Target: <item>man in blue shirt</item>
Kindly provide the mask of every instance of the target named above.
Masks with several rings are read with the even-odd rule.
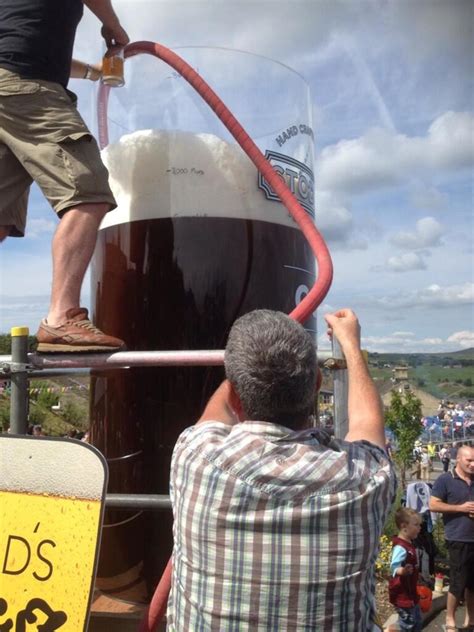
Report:
[[[474,447],[465,445],[459,448],[457,454],[457,462],[453,471],[442,474],[434,483],[430,503],[430,510],[442,513],[445,527],[445,535],[449,551],[450,567],[450,584],[447,602],[446,623],[446,630],[456,630],[455,619],[455,613],[460,601],[464,598],[466,606],[466,611],[464,627],[470,630],[474,630]]]

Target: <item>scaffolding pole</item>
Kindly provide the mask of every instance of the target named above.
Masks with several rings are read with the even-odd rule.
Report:
[[[334,422],[334,431],[336,439],[344,439],[348,432],[348,376],[344,356],[340,345],[335,336],[332,336],[332,355],[337,364],[337,370],[333,372]]]
[[[26,327],[15,327],[11,329],[11,346],[12,350],[11,363],[9,366],[11,383],[10,422],[10,432],[14,434],[27,434],[28,426],[28,343],[29,329]]]

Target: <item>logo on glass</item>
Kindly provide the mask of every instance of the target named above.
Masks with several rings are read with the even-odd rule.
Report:
[[[272,166],[275,171],[282,179],[297,199],[303,208],[314,218],[314,177],[313,173],[305,164],[285,155],[272,151],[266,150],[265,156]],[[280,201],[278,196],[271,187],[260,172],[258,178],[258,187],[263,190],[267,199],[271,200]]]

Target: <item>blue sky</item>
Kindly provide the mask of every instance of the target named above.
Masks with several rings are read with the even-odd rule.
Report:
[[[443,351],[474,347],[473,304],[473,258],[474,70],[473,3],[467,0],[328,1],[310,0],[231,1],[115,0],[116,9],[133,40],[156,40],[171,48],[183,46],[217,46],[238,49],[269,57],[295,68],[310,84],[316,145],[316,223],[326,237],[334,259],[335,273],[333,286],[320,310],[319,332],[324,339],[323,312],[347,305],[354,307],[362,321],[364,346],[373,351]],[[46,313],[51,273],[49,246],[57,220],[38,190],[31,191],[27,238],[6,240],[0,248],[2,310],[0,332],[25,323],[34,331],[39,320]],[[75,56],[94,63],[102,54],[98,21],[86,10],[76,38]],[[94,85],[76,80],[69,85],[79,95],[80,109],[87,121],[92,122]],[[85,282],[82,301],[88,303],[89,288]]]

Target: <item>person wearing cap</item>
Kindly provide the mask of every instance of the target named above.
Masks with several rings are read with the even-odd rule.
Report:
[[[60,219],[52,241],[53,278],[49,312],[38,328],[38,350],[43,352],[92,351],[108,351],[124,348],[123,341],[102,332],[89,321],[86,308],[80,307],[80,291],[87,267],[92,257],[101,220],[116,204],[108,183],[108,173],[100,158],[99,148],[76,109],[76,96],[67,89],[69,76],[97,81],[101,74],[99,68],[71,59],[76,30],[86,5],[102,23],[102,34],[108,46],[124,46],[130,41],[109,0],[0,0],[0,243],[7,237],[24,237],[28,196],[31,183],[36,182]]]

